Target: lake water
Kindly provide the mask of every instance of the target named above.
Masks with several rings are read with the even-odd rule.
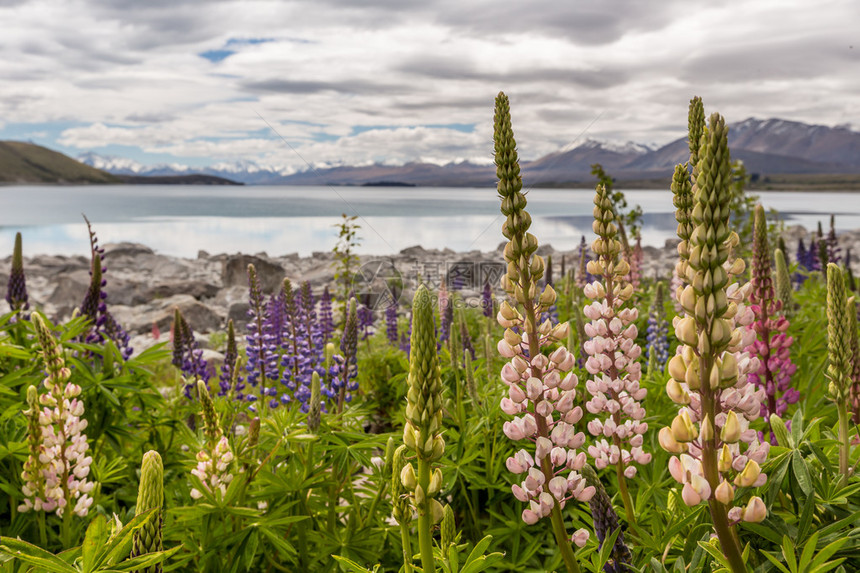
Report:
[[[284,254],[297,252],[303,255],[330,250],[337,241],[335,227],[342,213],[359,215],[361,253],[385,255],[413,245],[462,251],[495,249],[502,240],[498,198],[493,188],[400,188],[288,186],[114,186],[0,186],[0,257],[11,253],[15,232],[22,231],[25,254],[86,254],[90,251],[82,212],[91,220],[102,244],[123,241],[143,243],[164,254],[195,257],[198,251]],[[590,242],[594,189],[532,189],[527,194],[534,232],[542,244],[550,244],[559,249],[574,249],[583,233]],[[829,213],[836,212],[837,229],[860,229],[860,194],[821,192],[759,192],[763,206],[779,210],[786,223],[814,227],[819,220],[827,229]],[[640,204],[644,210],[643,244],[659,246],[675,235],[672,196],[669,190],[625,191],[629,204]]]

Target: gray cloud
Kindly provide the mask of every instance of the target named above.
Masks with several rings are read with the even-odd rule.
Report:
[[[152,152],[225,160],[246,159],[301,169],[300,161],[283,153],[257,113],[283,129],[309,160],[320,162],[463,158],[488,158],[493,99],[500,89],[511,95],[516,132],[523,158],[534,158],[571,142],[587,129],[586,137],[663,143],[683,134],[689,97],[703,95],[709,111],[720,110],[731,122],[751,116],[776,117],[829,125],[854,121],[860,115],[858,62],[860,45],[855,28],[860,12],[857,0],[783,1],[748,0],[741,16],[733,2],[714,2],[698,8],[680,0],[660,1],[607,0],[596,2],[453,0],[296,0],[288,2],[246,2],[239,0],[130,0],[13,2],[0,0],[4,33],[0,43],[0,117],[6,123],[76,122],[60,139],[64,145],[87,149],[119,143]],[[474,133],[413,126],[475,124]],[[235,53],[219,61],[208,61],[199,54],[226,48]],[[356,134],[353,126],[393,126]]]

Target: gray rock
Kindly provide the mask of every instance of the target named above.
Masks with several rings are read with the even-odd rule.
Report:
[[[193,330],[197,332],[211,332],[222,328],[225,321],[223,316],[208,306],[196,300],[190,295],[181,294],[164,299],[153,301],[145,305],[137,306],[110,305],[110,310],[118,321],[131,333],[143,334],[151,331],[154,323],[161,332],[168,332],[173,322],[174,309],[178,308]]]
[[[191,296],[197,300],[202,300],[215,297],[219,293],[219,288],[215,285],[197,281],[179,281],[175,282],[162,283],[151,286],[145,291],[144,298],[144,302],[148,300],[168,298],[180,294],[186,294]]]
[[[248,265],[253,264],[257,272],[264,293],[272,293],[279,289],[285,275],[283,267],[256,256],[239,254],[228,256],[222,264],[222,285],[229,286],[248,285]]]

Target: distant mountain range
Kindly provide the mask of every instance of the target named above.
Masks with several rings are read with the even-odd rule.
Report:
[[[158,176],[187,174],[193,172],[225,178],[249,184],[316,185],[360,185],[374,183],[431,186],[487,186],[496,183],[494,166],[455,161],[445,165],[417,162],[397,166],[379,164],[359,166],[342,166],[302,170],[298,172],[261,166],[249,161],[217,164],[201,170],[181,165],[145,166],[127,159],[87,153],[78,157],[81,162],[112,174]],[[762,120],[751,118],[730,126],[729,139],[733,159],[743,160],[749,174],[760,176],[794,174],[860,174],[860,133],[851,130],[849,126],[830,127],[776,119]],[[689,153],[685,136],[661,147],[649,146],[633,142],[618,144],[588,140],[569,150],[562,150],[522,164],[523,177],[530,184],[592,183],[591,164],[600,163],[614,178],[623,181],[668,180],[675,165],[687,161]]]

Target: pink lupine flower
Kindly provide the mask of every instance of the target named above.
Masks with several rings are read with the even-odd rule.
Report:
[[[84,413],[84,405],[80,397],[81,389],[79,385],[69,382],[72,373],[65,365],[62,350],[39,314],[35,312],[32,318],[42,350],[48,376],[42,381],[46,392],[39,395],[33,386],[28,392],[29,409],[26,413],[30,418],[30,455],[22,471],[24,500],[18,508],[19,512],[34,511],[54,512],[61,517],[67,508],[80,517],[85,517],[93,503],[91,494],[96,484],[88,479],[93,458],[87,454],[89,449],[86,435],[82,433],[87,427],[87,420],[80,418]]]
[[[592,302],[584,307],[584,315],[590,322],[585,325],[585,332],[589,339],[582,346],[588,357],[584,367],[592,376],[585,384],[591,398],[584,407],[594,416],[587,424],[588,432],[597,439],[587,448],[597,470],[615,465],[628,520],[633,520],[632,506],[623,480],[635,477],[638,468],[633,464],[648,464],[652,455],[643,450],[643,434],[649,429],[644,419],[647,413],[640,403],[648,392],[640,386],[641,372],[640,356],[642,350],[635,342],[638,333],[635,324],[639,311],[634,308],[622,308],[632,295],[634,286],[625,279],[633,272],[627,262],[619,259],[621,245],[617,239],[613,212],[605,189],[599,186],[595,199],[595,231],[599,234],[591,249],[600,256],[589,264],[589,271],[598,279],[584,287],[583,292]]]

